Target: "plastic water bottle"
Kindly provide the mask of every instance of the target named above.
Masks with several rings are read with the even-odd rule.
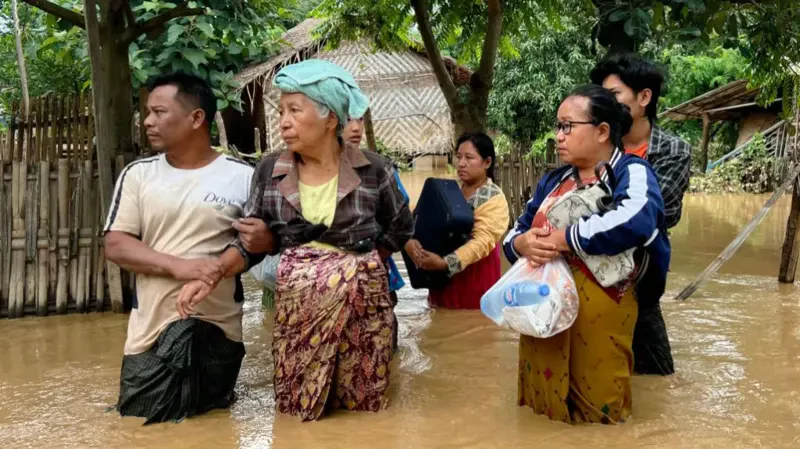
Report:
[[[503,301],[505,306],[509,307],[530,306],[546,302],[550,293],[550,289],[548,285],[529,281],[513,284],[506,289],[503,293]]]
[[[523,281],[512,284],[504,290],[499,290],[486,294],[482,299],[480,305],[483,314],[500,326],[503,322],[503,307],[509,307],[528,306],[533,305],[547,301],[550,291],[549,285],[528,281]]]

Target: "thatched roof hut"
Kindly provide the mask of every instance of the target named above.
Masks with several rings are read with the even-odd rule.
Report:
[[[446,154],[451,147],[452,123],[448,106],[424,52],[411,48],[401,52],[372,51],[368,42],[344,42],[335,50],[326,49],[326,39],[314,33],[321,21],[309,18],[283,35],[280,52],[268,60],[246,68],[235,77],[240,83],[245,112],[225,111],[224,118],[229,144],[235,144],[242,152],[249,152],[254,148],[255,128],[259,128],[261,148],[266,151],[277,150],[283,146],[278,131],[277,104],[279,93],[270,85],[273,77],[283,66],[311,58],[330,60],[351,72],[370,99],[376,137],[388,147],[405,153],[409,158],[429,154]],[[447,57],[445,62],[456,85],[463,85],[469,82],[470,72]]]

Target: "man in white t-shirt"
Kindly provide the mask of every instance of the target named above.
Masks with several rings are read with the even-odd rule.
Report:
[[[105,228],[105,256],[135,275],[135,292],[124,350],[119,398],[117,408],[121,415],[147,417],[146,423],[178,420],[213,409],[229,407],[245,350],[242,341],[242,317],[243,289],[238,275],[259,258],[234,243],[237,233],[232,224],[244,218],[243,208],[248,198],[253,169],[243,162],[217,153],[210,145],[210,126],[216,111],[216,99],[207,83],[199,77],[178,73],[157,78],[149,84],[148,115],[144,123],[152,147],[161,153],[157,156],[135,161],[126,167],[118,178]],[[179,302],[179,297],[184,286],[192,281],[201,281],[209,293],[205,300],[196,304]],[[259,225],[245,221],[236,227],[246,230]],[[271,238],[270,233],[261,231],[262,238]]]

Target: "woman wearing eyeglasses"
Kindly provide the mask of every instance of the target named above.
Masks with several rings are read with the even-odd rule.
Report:
[[[660,297],[664,290],[670,253],[665,227],[663,202],[655,175],[646,160],[623,153],[621,140],[631,127],[632,119],[626,106],[619,104],[611,92],[595,84],[576,88],[559,106],[555,131],[558,154],[566,165],[545,175],[512,232],[504,239],[504,252],[511,263],[524,256],[534,265],[542,265],[561,254],[565,255],[571,267],[580,298],[578,318],[569,330],[548,339],[520,336],[518,403],[533,408],[535,413],[547,415],[550,419],[570,423],[621,423],[631,416],[631,379],[633,363],[632,342],[638,307],[634,294],[634,282],[638,280],[637,289]],[[577,224],[556,230],[548,221],[547,212],[558,198],[577,188],[576,174],[583,185],[595,182],[595,166],[604,161],[609,162],[616,179],[612,210],[583,219]],[[637,269],[626,279],[610,287],[602,287],[582,260],[585,255],[615,255],[636,247]]]

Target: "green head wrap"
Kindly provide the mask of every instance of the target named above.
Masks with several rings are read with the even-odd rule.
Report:
[[[356,119],[363,117],[369,105],[369,100],[360,89],[352,75],[339,66],[328,61],[317,59],[309,59],[302,62],[286,66],[276,74],[273,80],[273,85],[283,93],[300,93],[325,106],[335,113],[339,120],[339,129],[343,128],[351,118]]]

